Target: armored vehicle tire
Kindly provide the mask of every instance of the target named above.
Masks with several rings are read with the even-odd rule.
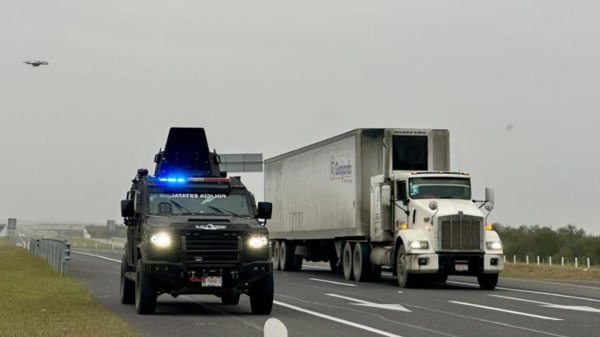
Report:
[[[280,245],[279,241],[274,241],[273,243],[272,250],[273,248],[272,254],[273,270],[280,270]]]
[[[135,282],[126,278],[125,274],[132,271],[132,268],[127,265],[125,256],[123,256],[121,263],[120,288],[120,302],[123,304],[135,304]]]
[[[405,247],[402,243],[398,248],[396,259],[396,274],[399,287],[404,288],[412,286],[414,281],[415,275],[411,275],[407,270],[407,260]]]
[[[287,241],[280,241],[279,246],[280,249],[279,254],[279,260],[280,270],[285,271],[294,271],[294,266],[295,259],[294,257],[295,249],[294,245]]]
[[[498,280],[499,274],[481,274],[477,276],[478,282],[482,290],[494,290],[498,282]]]
[[[222,303],[222,304],[229,305],[236,305],[239,303],[240,295],[241,294],[238,294],[234,295],[226,295],[221,297]]]
[[[253,314],[264,315],[270,314],[272,309],[274,296],[274,287],[273,274],[271,273],[264,277],[251,283],[250,282],[248,295],[250,296],[250,301],[251,309]]]
[[[135,306],[137,314],[153,314],[155,310],[157,295],[156,289],[153,281],[143,268],[143,264],[140,258],[137,263],[136,270],[135,295]]]
[[[343,249],[342,258],[342,266],[345,280],[352,280],[354,276],[353,273],[353,266],[352,245],[350,242],[346,242]]]

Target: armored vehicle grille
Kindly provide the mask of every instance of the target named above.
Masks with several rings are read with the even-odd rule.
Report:
[[[482,219],[478,217],[461,216],[441,217],[441,250],[448,251],[482,251],[482,246],[481,237],[483,228],[482,225]]]
[[[226,264],[233,264],[240,261],[240,257],[241,237],[239,233],[235,232],[189,232],[183,234],[184,243],[185,257],[187,267],[212,266]]]

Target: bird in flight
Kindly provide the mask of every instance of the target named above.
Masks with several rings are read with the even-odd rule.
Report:
[[[24,61],[23,63],[31,65],[34,67],[39,67],[41,65],[49,65],[49,63],[45,61]]]

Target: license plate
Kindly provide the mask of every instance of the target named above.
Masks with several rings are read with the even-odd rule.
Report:
[[[455,270],[458,271],[468,271],[468,264],[455,264]]]
[[[222,276],[204,276],[202,280],[202,286],[205,287],[222,287]]]

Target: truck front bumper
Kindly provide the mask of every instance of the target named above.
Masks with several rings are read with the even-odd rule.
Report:
[[[427,274],[438,273],[450,275],[478,275],[484,273],[499,273],[503,268],[504,264],[502,255],[472,253],[440,253],[436,254],[416,254],[407,256],[408,264],[408,272],[416,274]]]

